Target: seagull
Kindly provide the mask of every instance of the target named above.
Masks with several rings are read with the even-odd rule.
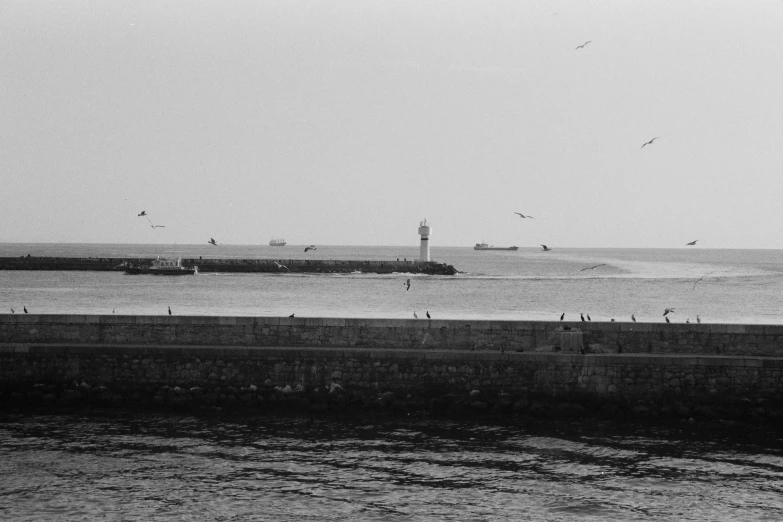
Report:
[[[413,314],[414,318],[418,319],[418,316],[414,310]]]
[[[411,285],[411,281],[409,277],[407,280],[407,283],[405,283],[407,286],[406,291],[408,291],[409,290]]]
[[[643,148],[644,146],[652,144],[655,140],[659,138],[660,137],[656,137],[645,143],[639,148]]]
[[[23,306],[23,310],[26,315],[28,313],[28,309],[27,311],[26,306]]]
[[[583,48],[590,43],[592,42],[590,41],[588,41],[583,44],[579,46],[578,46],[574,49],[577,50]]]
[[[290,271],[286,266],[281,264],[277,262],[274,262],[274,263],[278,269],[279,270],[283,269],[287,271]]]
[[[637,321],[634,314],[632,314],[631,318],[633,322],[637,322]]]
[[[542,248],[543,246],[543,251],[551,251],[551,248],[547,247],[547,245],[541,244]]]
[[[696,319],[698,324],[701,324],[701,320],[699,315],[698,314]]]
[[[153,229],[156,228],[165,228],[165,226],[161,225],[154,225],[152,221],[147,217],[146,219],[148,220],[150,224]]]
[[[584,314],[580,313],[581,321],[584,322],[585,320]]]
[[[534,219],[533,216],[529,215],[524,215],[518,212],[513,212],[518,215],[522,218],[529,218]]]
[[[690,322],[689,318],[686,319],[686,324],[689,324]]]
[[[665,308],[665,310],[663,316],[665,317],[667,314],[675,312],[675,309],[673,308]]]
[[[431,319],[431,317],[428,311],[426,313],[427,318],[430,319]]]
[[[139,217],[148,215],[146,213],[146,211],[142,210],[141,213],[140,212],[137,216]]]
[[[588,312],[587,317],[588,321],[591,321],[591,318]]]
[[[13,308],[10,308],[10,309],[12,313],[12,314],[16,312],[15,311]]]
[[[698,240],[694,240],[694,241],[687,243],[686,246],[695,246]]]
[[[560,321],[563,321],[564,319],[565,313],[562,313],[560,317]]]
[[[294,318],[294,314],[293,313],[288,317],[290,318]]]
[[[170,306],[168,308],[168,315],[172,315],[172,312]]]
[[[215,239],[213,238],[209,238],[211,239],[207,242],[210,244],[214,246],[217,246],[217,243]]]
[[[668,317],[665,317],[665,321],[668,323],[670,323],[670,321]]]
[[[598,267],[602,266],[606,266],[606,264],[599,264],[593,266],[582,268],[584,269],[580,269],[580,271],[591,270],[593,270]]]
[[[314,245],[310,245],[304,249],[304,252],[308,252],[310,250],[316,250],[316,247]]]
[[[704,275],[694,282],[693,289],[695,289],[697,283],[704,279],[707,275],[709,275],[714,272],[710,272]]]

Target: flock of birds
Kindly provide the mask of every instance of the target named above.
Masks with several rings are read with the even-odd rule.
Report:
[[[671,323],[668,315],[675,312],[675,308],[665,308],[663,315],[666,323]],[[592,321],[590,314],[580,313],[580,320],[583,322],[587,322]],[[632,322],[637,322],[635,314],[631,314],[631,318]],[[701,319],[699,315],[696,315],[696,320],[698,324],[701,324]],[[560,321],[564,321],[566,313],[562,313],[560,317]],[[685,322],[686,324],[690,324],[690,318],[688,317]],[[615,318],[611,318],[610,322],[615,322]]]

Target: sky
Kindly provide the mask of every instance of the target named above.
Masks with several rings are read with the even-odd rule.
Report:
[[[700,248],[783,248],[783,1],[538,1],[381,0],[83,1],[3,0],[0,9],[0,242],[203,243],[211,237],[225,244],[265,244],[273,237],[285,237],[290,244],[353,245],[417,245],[419,221],[428,219],[432,246],[471,246],[481,240],[500,246],[679,248],[696,239]]]

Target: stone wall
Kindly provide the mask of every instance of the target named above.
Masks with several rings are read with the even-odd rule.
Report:
[[[358,348],[420,350],[452,350],[530,352],[580,352],[582,348],[587,354],[678,354],[697,355],[783,356],[783,325],[629,323],[625,322],[578,322],[449,320],[427,320],[245,317],[0,314],[0,343],[50,343],[166,345],[191,345]]]

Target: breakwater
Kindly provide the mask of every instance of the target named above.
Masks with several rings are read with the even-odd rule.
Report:
[[[656,352],[600,352],[596,343],[583,342],[604,328],[630,326],[593,324],[586,331],[565,330],[560,323],[377,320],[343,319],[134,316],[66,316],[0,315],[0,404],[25,403],[54,406],[84,403],[107,405],[155,404],[168,407],[222,407],[283,408],[312,412],[343,408],[472,412],[587,415],[591,411],[610,415],[617,411],[645,416],[656,415],[754,418],[780,423],[783,394],[783,355],[764,340],[779,334],[775,328],[728,333],[729,325],[693,325],[698,333],[726,340],[734,355],[665,352],[663,343]],[[646,337],[666,335],[668,346],[684,347],[676,338],[687,339],[687,331],[664,331],[669,325],[636,324]],[[750,344],[739,339],[752,337],[768,348],[769,354],[742,353]],[[581,333],[582,344],[574,343]]]
[[[199,272],[212,273],[393,273],[406,273],[438,275],[454,275],[458,272],[454,266],[444,263],[409,260],[370,261],[352,260],[264,259],[205,258],[182,258],[182,264],[186,266],[197,266]],[[126,265],[147,266],[151,264],[153,258],[108,258],[40,257],[28,256],[19,257],[0,257],[0,270],[122,271]]]

